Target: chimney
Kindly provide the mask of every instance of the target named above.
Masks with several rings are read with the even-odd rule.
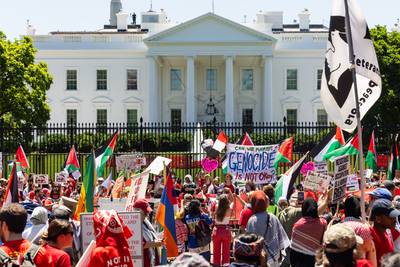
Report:
[[[310,13],[308,9],[304,9],[303,11],[298,14],[299,18],[299,25],[300,31],[309,31],[310,27]]]
[[[30,23],[29,25],[29,20],[27,21],[26,34],[29,36],[34,36],[36,32],[36,30]]]
[[[120,12],[122,9],[122,5],[121,0],[111,0],[110,7],[110,20],[109,18],[110,25],[115,26],[117,26],[117,19],[116,14]]]
[[[117,30],[120,31],[127,31],[128,26],[128,18],[129,14],[127,13],[120,12],[116,14],[117,20]]]
[[[272,29],[275,30],[282,30],[283,28],[283,12],[281,11],[268,11],[270,12],[265,12],[262,17],[264,18],[260,19],[262,18],[259,16],[257,17],[258,21],[259,19],[263,20],[265,24],[270,24]]]

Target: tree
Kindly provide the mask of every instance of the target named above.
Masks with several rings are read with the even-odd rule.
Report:
[[[0,117],[5,123],[17,126],[42,126],[50,119],[50,109],[46,101],[46,92],[52,83],[52,78],[48,71],[46,63],[35,63],[35,56],[36,50],[30,37],[24,37],[19,40],[9,41],[2,32],[0,32]]]
[[[373,40],[378,59],[382,80],[382,91],[380,99],[375,104],[367,114],[363,122],[364,126],[376,127],[378,124],[380,129],[385,129],[385,134],[395,133],[399,131],[400,123],[400,33],[395,31],[389,32],[385,26],[377,26],[371,30],[371,36]]]

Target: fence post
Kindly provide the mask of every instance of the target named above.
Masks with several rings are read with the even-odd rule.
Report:
[[[144,118],[140,117],[140,142],[141,152],[143,153],[144,148],[143,141],[143,119]]]
[[[286,122],[287,120],[285,116],[283,118],[283,125],[284,135],[284,139],[288,138],[287,137],[287,126]]]
[[[71,116],[70,123],[70,146],[71,148],[74,143],[73,142],[73,127],[74,129],[73,123],[73,119]]]

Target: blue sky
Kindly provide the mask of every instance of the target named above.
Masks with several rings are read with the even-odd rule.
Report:
[[[0,30],[6,33],[7,37],[14,38],[25,33],[26,22],[27,18],[36,29],[38,34],[45,34],[51,31],[62,30],[96,30],[108,23],[110,0],[0,0]],[[289,23],[296,19],[299,12],[306,7],[311,11],[311,23],[323,23],[328,25],[331,1],[326,0],[226,0],[214,0],[216,13],[238,22],[243,22],[245,14],[248,21],[254,20],[257,11],[284,11],[284,22]],[[211,11],[212,0],[153,0],[153,10],[164,9],[172,22],[182,22]],[[400,16],[400,0],[358,0],[367,19],[368,23],[371,27],[377,24],[388,25],[390,29]],[[122,0],[124,11],[138,14],[149,9],[151,0]]]

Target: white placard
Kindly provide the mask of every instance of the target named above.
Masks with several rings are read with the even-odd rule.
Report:
[[[130,249],[130,253],[133,259],[141,259],[143,256],[142,230],[142,223],[141,212],[118,212],[118,214],[126,225],[127,225],[132,233],[131,239],[129,238],[128,242]],[[80,213],[81,231],[82,251],[85,251],[89,246],[91,241],[95,239],[93,231],[93,213]],[[134,265],[135,267],[141,265]]]
[[[67,182],[68,176],[69,176],[67,172],[61,171],[63,172],[55,173],[55,184],[66,184]]]
[[[333,177],[324,174],[313,172],[310,171],[306,177],[303,184],[304,190],[309,190],[315,192],[323,192],[327,190],[329,185],[332,178]]]
[[[125,211],[133,211],[134,209],[133,207],[134,203],[137,199],[141,199],[145,198],[146,191],[148,183],[149,175],[149,170],[134,176],[132,179],[130,190],[126,203]]]
[[[326,161],[323,161],[319,162],[314,162],[314,172],[321,174],[323,174],[327,175],[328,173],[328,168],[327,163]]]
[[[354,174],[351,174],[347,176],[347,180],[346,187],[347,187],[349,191],[356,191],[360,190],[359,185],[358,176]]]
[[[161,173],[164,169],[164,163],[166,167],[167,166],[172,162],[172,159],[167,158],[159,156],[157,156],[150,164],[146,169],[147,170],[145,171],[150,170],[150,173],[156,175],[160,175]]]
[[[116,169],[118,173],[122,170],[133,170],[140,169],[141,167],[146,165],[146,158],[141,154],[130,154],[126,155],[121,155],[116,157]]]
[[[334,186],[334,191],[333,196],[332,203],[337,203],[343,199],[345,197],[346,193],[347,176],[349,175],[349,169],[350,165],[349,156],[345,155],[347,156],[343,156],[335,158],[335,170],[333,182]]]
[[[371,179],[372,178],[373,170],[371,169],[366,169],[364,173],[364,177],[368,179]]]
[[[91,258],[92,251],[95,249],[96,245],[96,241],[94,240],[92,240],[87,248],[84,252],[84,253],[80,258],[76,266],[77,267],[84,267],[88,266],[89,263]]]
[[[39,185],[48,184],[49,182],[49,176],[46,174],[38,174],[34,175],[34,184]]]

